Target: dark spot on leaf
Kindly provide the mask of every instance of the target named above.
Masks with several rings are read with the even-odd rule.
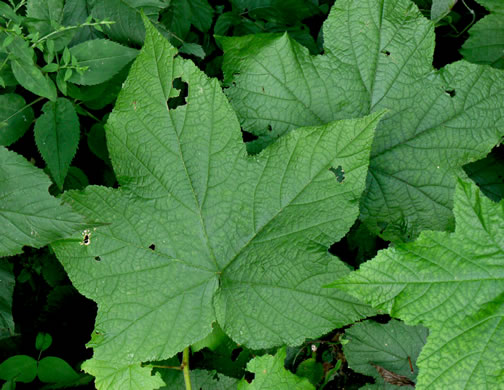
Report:
[[[390,51],[386,50],[382,50],[381,53],[387,55],[385,56],[390,56],[391,52],[390,54]]]
[[[185,82],[179,77],[179,78],[174,79],[172,84],[174,88],[180,91],[178,96],[170,97],[167,102],[168,108],[171,109],[175,109],[180,106],[186,104],[186,98],[188,95],[188,84]]]
[[[94,260],[99,262],[100,260],[101,262],[101,257],[100,256],[96,256],[95,258],[94,256]]]
[[[448,89],[444,91],[451,97],[455,97],[456,95],[456,91],[453,89]]]
[[[329,172],[330,171],[335,175],[338,182],[341,183],[344,181],[345,177],[343,168],[342,168],[340,164],[337,168],[331,167],[329,168]]]
[[[231,361],[236,361],[238,358],[240,354],[243,350],[243,348],[241,347],[234,349],[231,354],[231,358],[230,356]]]
[[[245,143],[253,141],[259,138],[255,135],[246,131],[243,129],[241,129],[242,133],[242,136],[243,140]]]
[[[155,248],[155,244],[151,244],[149,247],[149,249],[153,250],[154,252]]]
[[[264,87],[261,87],[262,92],[265,93],[265,91]]]
[[[272,132],[272,127],[273,126],[269,125],[268,124],[267,129],[269,132]]]

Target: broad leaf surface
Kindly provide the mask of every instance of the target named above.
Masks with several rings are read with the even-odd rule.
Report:
[[[455,195],[455,207],[456,229],[454,233],[423,232],[415,242],[401,245],[380,252],[375,258],[347,277],[334,283],[336,287],[349,292],[374,306],[404,320],[411,325],[422,324],[430,328],[428,341],[417,362],[420,369],[417,388],[422,389],[453,388],[461,389],[492,388],[502,385],[504,377],[504,280],[504,200],[496,204],[484,196],[474,184],[459,182]]]
[[[141,12],[143,11],[146,16],[156,19],[160,11],[166,6],[166,2],[159,0],[109,0],[105,1],[96,1],[96,2],[91,12],[92,16],[101,20],[107,19],[116,22],[104,28],[104,32],[113,40],[129,46],[136,45],[142,45],[145,34],[145,29],[142,21]]]
[[[37,248],[44,246],[53,241],[69,236],[77,231],[85,229],[86,225],[82,216],[72,211],[68,205],[61,205],[61,201],[49,195],[48,189],[51,184],[50,179],[40,170],[20,156],[0,146],[0,238],[0,256],[6,256],[21,253],[22,246],[27,245]]]
[[[15,94],[4,94],[0,96],[0,145],[4,146],[8,146],[19,139],[26,131],[30,126],[34,117],[33,111],[31,107],[26,107],[26,102],[22,96]]]
[[[73,240],[61,241],[52,246],[79,292],[99,303],[95,328],[100,335],[92,343],[95,359],[134,362],[167,358],[211,332],[211,323],[217,319],[223,330],[237,342],[255,348],[302,342],[305,337],[317,336],[371,313],[368,307],[360,304],[348,295],[321,286],[350,272],[346,265],[328,253],[328,247],[345,235],[358,216],[358,201],[364,187],[374,129],[383,114],[375,114],[361,119],[341,121],[292,133],[257,156],[247,156],[237,119],[216,80],[208,79],[192,62],[176,57],[177,51],[149,24],[145,45],[133,65],[107,124],[107,143],[120,189],[90,186],[82,193],[72,192],[64,197],[75,209],[108,225],[93,231],[87,246]],[[188,84],[187,103],[170,110],[166,102],[180,93],[173,82],[180,78]],[[332,171],[339,167],[344,168],[344,180],[339,180]]]
[[[91,13],[91,7],[88,0],[66,0],[63,10],[63,15],[62,24],[66,26],[75,26],[84,23]],[[80,27],[75,33],[69,46],[71,46],[90,40],[100,38],[104,35],[93,27],[89,26],[84,27]]]
[[[289,390],[293,389],[306,390],[314,390],[315,388],[307,378],[303,378],[296,375],[285,369],[284,364],[286,356],[286,350],[284,346],[276,352],[275,356],[266,355],[252,359],[247,365],[247,371],[251,372],[255,374],[253,381],[249,384],[244,378],[238,385],[238,390]]]
[[[225,54],[224,65],[225,81],[228,85],[227,94],[239,117],[243,128],[259,136],[262,145],[297,127],[326,123],[332,120],[363,115],[385,109],[390,111],[379,125],[373,147],[366,192],[361,203],[361,217],[374,232],[380,232],[389,239],[415,234],[424,229],[446,230],[453,227],[452,200],[457,176],[463,175],[461,165],[484,157],[504,134],[504,79],[500,71],[460,61],[437,71],[433,70],[434,24],[422,16],[415,5],[408,0],[357,1],[338,0],[323,26],[325,55],[310,56],[307,50],[287,36],[264,35],[243,37],[222,38]]]
[[[140,364],[122,365],[115,365],[108,361],[101,361],[93,358],[87,361],[82,364],[82,369],[95,377],[95,385],[97,390],[109,390],[113,389],[128,390],[155,390],[165,385],[159,373],[151,375],[152,367],[147,366],[143,368]]]
[[[62,189],[70,164],[77,150],[80,134],[78,117],[72,104],[68,99],[63,98],[59,98],[54,102],[47,102],[42,108],[43,113],[37,120],[34,127],[35,139],[38,149],[47,165],[52,176],[58,187]]]
[[[84,66],[88,68],[82,75],[75,71],[69,81],[77,84],[86,85],[95,85],[109,80],[125,66],[135,58],[138,53],[138,50],[124,46],[112,41],[104,39],[95,39],[86,41],[71,48],[70,53],[77,58],[79,66]]]
[[[472,62],[482,64],[489,64],[497,68],[504,68],[504,3],[500,0],[478,0],[476,1],[489,10],[490,14],[478,21],[469,31],[469,37],[464,44],[460,51],[464,58]]]
[[[371,321],[367,321],[355,324],[345,332],[345,338],[350,341],[342,347],[350,368],[357,372],[374,377],[377,382],[388,388],[397,388],[393,385],[386,384],[376,369],[372,364],[378,365],[396,374],[404,376],[414,380],[419,372],[415,362],[426,341],[428,333],[427,329],[419,325],[414,327],[408,326],[398,320],[392,320],[386,324],[382,324]],[[411,367],[409,362],[408,357],[411,361]]]
[[[483,159],[464,166],[464,169],[467,174],[480,188],[485,195],[494,201],[497,202],[504,198],[504,154],[502,153],[504,150],[504,146],[501,146],[500,149],[494,149],[488,156]]]

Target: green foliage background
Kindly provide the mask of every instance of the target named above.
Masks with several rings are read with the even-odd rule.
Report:
[[[5,388],[187,389],[189,376],[195,389],[391,388],[414,383],[421,389],[455,388],[465,389],[504,388],[504,328],[501,324],[504,304],[504,156],[504,78],[501,70],[504,44],[504,8],[499,0],[382,0],[378,1],[324,0],[13,0],[0,3],[0,257],[0,378]]]

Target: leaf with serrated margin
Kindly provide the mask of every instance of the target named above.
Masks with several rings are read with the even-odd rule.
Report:
[[[47,165],[52,176],[58,187],[62,189],[70,164],[77,150],[80,136],[79,120],[72,103],[67,99],[63,98],[59,98],[54,102],[47,102],[42,108],[43,113],[37,120],[34,128],[35,140],[39,151]]]
[[[124,46],[112,41],[104,39],[94,39],[79,44],[70,48],[70,52],[77,60],[79,66],[88,67],[81,75],[75,71],[69,81],[77,84],[86,85],[94,85],[105,82],[110,79],[135,58],[138,53],[138,50]]]
[[[434,45],[434,24],[423,17],[414,4],[408,0],[353,1],[338,0],[323,26],[325,55],[311,57],[307,50],[287,36],[257,36],[221,38],[224,46],[224,71],[227,94],[245,130],[259,136],[262,141],[270,141],[298,126],[316,125],[343,118],[356,117],[384,109],[390,110],[376,131],[365,193],[361,203],[361,217],[374,233],[380,233],[387,239],[407,239],[425,229],[444,230],[453,228],[452,200],[457,176],[464,176],[462,165],[484,157],[504,134],[504,77],[500,71],[460,61],[435,71],[432,65]]]
[[[77,210],[108,225],[93,231],[89,245],[81,245],[73,240],[57,242],[53,247],[77,289],[99,305],[95,328],[100,335],[92,344],[95,358],[129,363],[167,358],[206,336],[215,320],[235,341],[253,348],[270,347],[286,343],[299,344],[307,337],[315,337],[372,313],[367,305],[360,305],[353,297],[320,287],[350,272],[346,265],[328,253],[330,245],[344,236],[358,216],[358,202],[364,187],[374,129],[383,114],[377,113],[361,119],[341,121],[292,133],[257,156],[247,156],[238,121],[216,79],[209,79],[190,61],[181,59],[174,48],[148,23],[146,43],[133,65],[106,126],[108,148],[120,189],[90,186],[83,192],[68,192],[63,197]],[[182,83],[188,83],[186,103],[170,109],[180,90],[174,87]],[[340,167],[344,174],[340,181],[331,170]]]
[[[428,330],[420,325],[414,327],[408,326],[399,321],[393,319],[385,325],[370,320],[355,324],[344,333],[348,343],[343,345],[343,351],[348,362],[348,367],[355,371],[372,377],[383,386],[390,388],[396,388],[392,385],[386,384],[374,366],[379,366],[398,375],[405,376],[411,380],[415,379],[418,373],[416,362],[418,356],[427,339]]]
[[[152,390],[160,388],[165,384],[158,372],[151,376],[152,367],[137,364],[123,365],[124,366],[115,365],[108,361],[101,361],[93,358],[87,361],[82,364],[82,369],[86,372],[96,377],[95,384],[97,390],[108,390],[112,389],[131,390]]]
[[[471,62],[482,64],[487,64],[500,69],[504,68],[504,3],[500,0],[478,0],[476,1],[490,11],[490,14],[485,16],[469,29],[469,37],[464,43],[460,51],[464,58]]]
[[[454,388],[460,389],[495,388],[503,383],[504,350],[504,201],[495,203],[485,197],[475,185],[459,181],[455,194],[454,212],[456,221],[455,233],[435,232],[423,232],[415,242],[404,244],[382,251],[372,260],[366,263],[357,271],[335,282],[333,286],[350,293],[377,308],[385,311],[411,325],[422,324],[430,329],[428,341],[417,361],[420,370],[417,389],[431,389]]]
[[[111,39],[127,45],[142,45],[144,41],[145,31],[141,15],[142,11],[147,16],[156,20],[160,11],[168,4],[161,0],[108,0],[106,1],[97,1],[92,9],[91,13],[93,17],[102,20],[106,19],[115,22],[103,28],[103,30]]]
[[[284,364],[286,356],[286,350],[283,346],[274,356],[266,355],[252,359],[247,365],[247,370],[255,374],[253,381],[249,384],[244,378],[238,385],[238,390],[289,390],[293,389],[306,390],[314,390],[315,388],[307,378],[300,377],[285,369]]]
[[[50,180],[42,171],[31,164],[22,157],[0,146],[0,256],[7,256],[22,253],[21,246],[26,245],[38,248],[56,240],[64,238],[69,236],[77,231],[85,229],[87,225],[82,216],[72,211],[68,205],[62,205],[59,200],[49,195],[48,189],[51,184]]]

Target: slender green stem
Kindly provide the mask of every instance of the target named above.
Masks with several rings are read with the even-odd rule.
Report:
[[[161,365],[157,365],[149,364],[148,367],[159,368],[167,369],[171,369],[175,370],[182,371],[182,367],[180,366],[173,366]]]
[[[71,26],[66,26],[52,32],[42,37],[32,44],[31,47],[33,48],[38,44],[54,36],[65,32],[70,30],[77,29],[84,27],[91,27],[99,25],[109,25],[114,23],[116,22],[110,21],[103,21],[99,22],[87,22],[79,25]]]
[[[188,347],[184,349],[183,354],[183,359],[182,363],[184,378],[185,386],[186,390],[192,390],[190,379],[189,364],[189,347]]]
[[[7,122],[12,118],[17,115],[24,110],[33,105],[46,98],[42,97],[38,97],[38,98],[28,104],[24,106],[8,117],[4,119],[4,122]]]

